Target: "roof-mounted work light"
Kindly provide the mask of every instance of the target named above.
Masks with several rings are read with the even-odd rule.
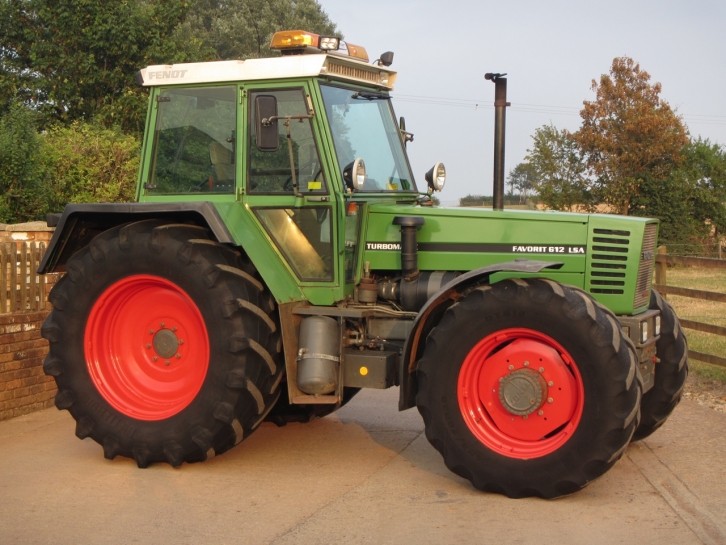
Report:
[[[341,41],[339,37],[323,36],[310,32],[299,30],[288,30],[276,32],[273,36],[270,47],[279,51],[284,55],[327,52],[345,55],[367,62],[369,59],[366,51],[363,47]]]

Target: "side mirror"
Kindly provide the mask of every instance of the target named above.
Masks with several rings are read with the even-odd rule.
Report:
[[[275,96],[269,95],[257,95],[255,98],[255,125],[256,145],[259,150],[264,151],[275,151],[279,148],[278,127],[277,100]]]
[[[348,189],[352,191],[355,190],[359,190],[364,186],[366,178],[366,171],[365,164],[362,158],[358,158],[345,167],[343,173],[343,178]]]
[[[406,131],[406,122],[404,117],[402,116],[399,121],[399,130],[404,146],[406,146],[408,142],[413,142],[414,138],[414,134]]]

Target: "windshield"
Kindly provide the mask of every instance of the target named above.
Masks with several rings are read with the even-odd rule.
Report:
[[[358,91],[327,85],[321,85],[322,94],[328,119],[330,126],[341,173],[358,158],[364,159],[366,169],[366,181],[361,191],[417,191],[403,147],[400,135],[388,96],[370,92]]]

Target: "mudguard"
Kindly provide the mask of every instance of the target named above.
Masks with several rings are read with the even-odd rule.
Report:
[[[399,372],[400,386],[399,411],[414,407],[417,388],[415,377],[416,362],[419,358],[419,354],[424,345],[427,335],[438,322],[444,311],[460,297],[463,292],[474,286],[489,283],[489,278],[493,273],[506,271],[511,272],[536,273],[548,268],[558,269],[563,263],[556,262],[519,259],[511,261],[500,263],[470,271],[457,277],[446,285],[429,299],[418,313],[404,347],[403,356],[400,362]]]
[[[213,205],[208,202],[190,202],[188,203],[113,203],[91,204],[68,204],[62,214],[49,216],[48,225],[56,228],[37,273],[42,274],[62,270],[67,258],[80,248],[88,244],[93,237],[101,232],[123,223],[156,217],[168,219],[178,222],[187,222],[207,226],[219,243],[234,243],[232,236]]]

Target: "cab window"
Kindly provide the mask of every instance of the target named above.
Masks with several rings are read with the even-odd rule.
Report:
[[[295,273],[301,280],[318,281],[330,281],[333,277],[331,215],[330,207],[280,208],[255,208],[255,213],[260,221],[283,254]]]
[[[157,97],[156,120],[153,143],[151,168],[145,187],[146,194],[177,194],[203,192],[222,193],[233,193],[235,185],[235,136],[236,114],[236,88],[232,86],[196,88],[171,88],[161,90]]]
[[[250,113],[250,126],[248,173],[248,192],[253,193],[293,193],[296,185],[299,193],[326,193],[327,189],[320,158],[313,134],[310,117],[303,89],[289,89],[285,90],[255,91],[249,95]],[[273,99],[276,103],[277,145],[261,149],[258,145],[256,120],[260,114],[256,110],[260,101],[258,97]]]

